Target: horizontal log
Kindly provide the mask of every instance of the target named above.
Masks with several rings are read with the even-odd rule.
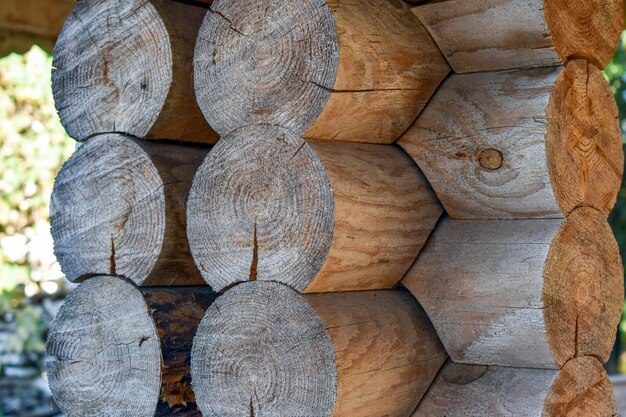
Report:
[[[532,0],[528,1],[508,0],[449,0],[417,6],[412,10],[429,31],[456,73],[550,66],[561,64],[572,58],[583,58],[603,69],[610,61],[616,50],[622,28],[623,0]],[[476,28],[488,28],[483,31]]]
[[[395,141],[411,124],[450,69],[436,46],[426,31],[404,3],[384,0],[369,0],[356,3],[344,0],[308,0],[304,1],[286,0],[270,4],[261,0],[216,0],[200,29],[194,64],[196,91],[200,106],[212,126],[223,136],[249,123],[263,123],[280,125],[308,139],[387,143]]]
[[[107,0],[88,0],[78,2],[64,25],[54,50],[52,79],[55,102],[62,123],[69,135],[78,140],[85,140],[96,134],[111,132],[119,132],[152,139],[164,138],[209,143],[215,143],[218,137],[205,120],[196,102],[192,81],[193,46],[206,9],[168,0],[135,0],[111,3]]]
[[[411,159],[397,147],[386,145],[312,142],[308,144],[285,130],[265,125],[255,125],[233,132],[217,144],[197,172],[188,201],[188,233],[192,253],[204,279],[216,290],[222,291],[237,283],[252,280],[279,281],[299,291],[312,292],[346,291],[391,288],[403,277],[426,241],[442,211],[429,185]]]
[[[595,208],[608,215],[616,200],[623,173],[623,158],[617,108],[611,92],[601,72],[587,61],[575,60],[562,67],[504,72],[455,75],[447,80],[413,125],[398,142],[415,160],[424,172],[450,216],[461,219],[486,218],[550,218],[563,217],[578,207],[587,206]]]
[[[95,137],[83,144],[63,166],[57,177],[52,193],[50,210],[52,235],[54,239],[54,250],[63,271],[69,280],[76,281],[92,275],[123,275],[139,285],[188,285],[205,284],[191,257],[187,236],[185,204],[194,174],[210,147],[161,142],[146,142],[119,134],[107,134]]]
[[[458,364],[447,363],[411,417],[421,417],[443,416],[450,417],[489,417],[493,416],[510,417],[604,417],[617,415],[613,389],[606,373],[596,358],[582,357],[569,361],[561,371]]]
[[[456,362],[474,364],[542,368],[562,367],[572,357],[587,355],[606,361],[612,349],[616,328],[621,316],[623,280],[623,271],[617,245],[603,215],[593,209],[581,208],[573,212],[567,219],[490,221],[443,220],[411,269],[402,282],[422,304],[451,358]]]
[[[407,416],[415,407],[445,360],[446,355],[426,317],[412,297],[401,290],[302,296],[282,284],[266,282],[252,282],[239,285],[224,294],[210,307],[197,332],[192,351],[192,374],[197,401],[204,415],[237,416],[250,415],[305,416],[340,416],[357,415],[362,417]]]
[[[55,400],[66,417],[129,416],[154,417],[161,384],[160,368],[161,364],[161,350],[156,328],[141,293],[130,283],[114,277],[95,277],[82,284],[69,295],[56,317],[49,332],[46,348],[48,354],[54,358],[46,364],[49,384]]]

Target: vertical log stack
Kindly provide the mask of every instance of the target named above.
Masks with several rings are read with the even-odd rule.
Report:
[[[67,416],[340,416],[615,415],[613,393],[600,363],[608,358],[622,303],[622,265],[606,217],[615,202],[624,167],[616,107],[600,71],[614,52],[622,15],[616,0],[569,1],[445,0],[407,4],[394,0],[301,0],[218,0],[201,7],[166,0],[132,1],[81,0],[67,21],[55,49],[54,92],[61,120],[71,136],[86,142],[62,168],[52,195],[51,220],[56,253],[68,278],[81,283],[58,315],[48,341],[50,385]],[[426,309],[396,285],[401,281]],[[203,142],[214,147],[172,141]],[[448,215],[435,227],[445,207]],[[452,361],[438,372],[449,355]]]
[[[608,359],[621,313],[623,297],[623,270],[616,242],[605,219],[615,203],[624,171],[617,107],[600,69],[607,64],[614,53],[622,26],[622,2],[610,0],[560,2],[556,0],[519,2],[503,0],[443,1],[416,6],[412,9],[435,40],[456,73],[449,77],[398,143],[414,158],[432,185],[449,216],[441,222],[403,282],[424,306],[453,362],[474,365],[465,369],[453,364],[444,370],[414,415],[505,415],[604,416],[615,415],[614,396],[601,364]],[[530,389],[535,394],[530,404],[524,391]],[[475,28],[487,25],[491,28],[488,34]]]
[[[132,293],[145,322],[133,331],[148,327],[161,338],[146,359],[164,357],[152,370],[153,383],[140,406],[146,415],[319,415],[408,416],[414,409],[448,357],[426,316],[409,293],[393,289],[408,270],[442,213],[442,207],[418,167],[399,147],[390,145],[408,128],[450,69],[422,25],[404,3],[376,0],[360,6],[345,1],[215,2],[209,11],[161,0],[125,3],[82,0],[68,20],[54,55],[58,63],[53,78],[58,109],[67,131],[85,143],[61,169],[53,194],[51,210],[55,250],[67,277],[81,283],[74,296],[104,297],[98,302],[108,307],[106,287],[117,286],[119,300]],[[127,415],[134,390],[114,392],[105,410],[89,410],[75,386],[88,383],[89,373],[80,373],[71,381],[66,373],[55,373],[50,379],[67,415]],[[80,358],[83,368],[97,368],[100,349],[119,356],[116,373],[135,372],[129,354],[142,347],[143,337],[120,342],[121,350],[106,344],[83,346],[71,333],[64,337],[85,355]],[[115,328],[90,310],[72,320],[60,314],[57,327],[78,327],[85,320],[96,322],[81,332],[103,334]],[[195,94],[190,91],[191,41],[195,34]],[[213,128],[223,137],[215,147],[172,143],[176,140],[215,143]],[[50,352],[65,364],[64,353],[50,345]],[[212,308],[214,289],[225,293]],[[207,120],[197,121],[199,107]],[[65,310],[77,310],[70,299]],[[207,11],[202,27],[197,17]]]

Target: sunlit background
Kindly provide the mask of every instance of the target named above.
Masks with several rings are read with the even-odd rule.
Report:
[[[65,280],[53,254],[48,215],[48,204],[55,176],[61,165],[73,152],[75,144],[63,131],[54,108],[50,82],[51,58],[49,53],[34,45],[28,52],[21,54],[13,53],[0,56],[0,336],[0,417],[41,417],[62,415],[51,401],[42,367],[45,357],[45,338],[50,322],[72,285]],[[622,132],[626,131],[626,31],[615,57],[605,72],[618,104],[622,121]],[[621,248],[622,256],[626,255],[626,190],[623,186],[617,205],[609,219]],[[626,373],[626,313],[619,329],[616,348],[606,369],[612,373]]]

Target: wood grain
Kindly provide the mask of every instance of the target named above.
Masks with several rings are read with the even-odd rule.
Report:
[[[198,330],[192,353],[192,373],[198,402],[205,416],[277,415],[284,416],[357,416],[363,417],[406,416],[411,412],[434,378],[446,355],[425,315],[411,296],[404,291],[381,291],[333,294],[300,295],[282,284],[258,281],[241,284],[229,290],[210,307]]]
[[[154,416],[159,395],[161,354],[156,329],[141,293],[129,283],[120,278],[100,276],[86,281],[70,294],[61,308],[51,327],[46,346],[47,353],[54,358],[45,365],[50,385],[56,403],[67,417],[129,416],[148,417]]]
[[[194,258],[205,280],[215,289],[221,291],[236,283],[252,280],[278,281],[299,291],[312,292],[346,291],[391,288],[402,278],[421,249],[440,215],[442,210],[429,185],[410,158],[400,148],[385,145],[312,142],[308,144],[284,130],[266,126],[249,126],[223,138],[204,162],[196,175],[188,203],[188,233]]]
[[[591,208],[581,208],[574,211],[560,229],[554,239],[545,263],[544,294],[546,330],[553,355],[561,367],[571,358],[587,355],[596,357],[603,363],[608,360],[615,340],[616,330],[621,318],[624,296],[623,267],[618,247],[610,227],[601,213]]]
[[[298,1],[288,0],[272,3],[245,0],[219,1],[214,2],[201,28],[195,56],[195,85],[201,108],[212,126],[223,135],[249,123],[278,124],[308,139],[385,143],[392,143],[407,129],[450,70],[443,57],[427,32],[402,1],[368,0],[357,4],[346,0],[322,1],[316,0]]]
[[[444,367],[426,395],[411,417],[432,417],[436,416],[455,417],[494,417],[544,417],[543,410],[545,400],[559,372],[555,370],[497,367],[499,366],[464,365],[449,362]]]
[[[117,132],[154,139],[171,139],[215,143],[217,136],[207,123],[196,103],[192,80],[192,60],[197,31],[206,9],[167,0],[112,2],[105,0],[86,0],[78,2],[66,21],[54,50],[52,81],[55,103],[62,123],[70,135],[77,140],[85,140],[98,133]]]
[[[576,207],[587,206],[596,208],[607,214],[614,205],[623,173],[623,157],[616,106],[606,82],[598,69],[577,59],[562,67],[474,74],[454,75],[447,80],[413,125],[398,142],[418,163],[451,217],[462,219],[558,218],[567,215]]]
[[[415,263],[402,281],[403,285],[412,292],[425,309],[451,358],[456,362],[475,364],[541,368],[556,368],[557,364],[552,355],[548,341],[544,316],[545,301],[543,297],[544,267],[552,241],[563,221],[559,219],[504,221],[500,220],[482,221],[452,220],[444,217]]]
[[[160,142],[153,144],[118,134],[96,136],[79,148],[63,166],[56,180],[51,199],[51,225],[55,253],[64,273],[72,282],[97,274],[122,275],[141,285],[187,285],[204,283],[191,258],[186,231],[186,216],[185,205],[189,189],[197,168],[208,151],[207,147]]]
[[[464,73],[550,66],[561,64],[572,58],[583,58],[602,68],[608,64],[614,55],[622,28],[622,11],[623,5],[621,0],[532,0],[528,1],[506,0],[479,0],[473,1],[449,0],[438,2],[433,2],[415,7],[412,10],[429,31],[456,73]],[[489,28],[482,31],[476,28]]]
[[[201,417],[202,415],[196,404],[191,380],[190,367],[191,350],[194,336],[207,308],[214,302],[218,295],[206,286],[169,288],[161,287],[143,287],[141,290],[156,326],[161,345],[163,361],[161,367],[161,392],[154,417]]]

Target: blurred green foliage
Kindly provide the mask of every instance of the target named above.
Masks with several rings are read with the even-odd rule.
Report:
[[[62,163],[73,152],[74,143],[65,133],[58,119],[54,106],[50,82],[51,56],[35,45],[26,55],[12,54],[0,59],[0,359],[0,381],[8,378],[13,384],[0,385],[0,416],[26,412],[30,398],[39,396],[33,389],[19,387],[24,393],[24,398],[6,391],[17,384],[16,378],[41,377],[45,335],[52,312],[46,312],[43,302],[62,298],[64,291],[64,278],[53,254],[48,215],[49,200],[55,177]]]

